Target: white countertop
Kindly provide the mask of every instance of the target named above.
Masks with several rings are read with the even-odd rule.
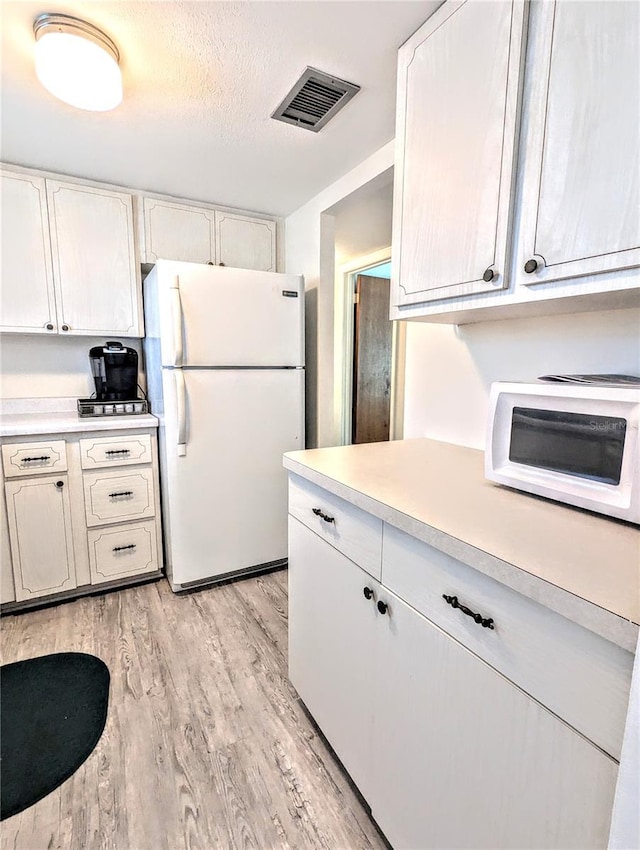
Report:
[[[283,466],[369,512],[624,647],[634,652],[640,617],[640,529],[632,525],[497,485],[484,479],[483,452],[426,439],[416,439],[292,452],[285,455]]]
[[[49,399],[8,399],[0,402],[0,437],[22,436],[65,433],[157,428],[158,421],[152,414],[142,414],[119,416],[104,416],[80,418],[77,412],[77,400],[66,398],[53,398]]]

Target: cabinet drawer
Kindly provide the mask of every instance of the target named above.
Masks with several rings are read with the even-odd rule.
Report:
[[[144,522],[101,529],[89,530],[88,536],[91,583],[95,584],[115,580],[123,577],[151,572],[159,570],[156,536],[156,524],[154,520]]]
[[[81,464],[83,469],[150,463],[152,459],[151,434],[142,434],[134,437],[116,437],[88,438],[80,440]]]
[[[393,527],[385,526],[383,552],[382,583],[401,598],[615,758],[619,759],[629,693],[633,661],[632,654],[491,578]],[[457,598],[459,604],[493,622],[493,628],[483,626],[444,599],[444,595]]]
[[[64,439],[56,441],[42,441],[30,443],[6,444],[2,446],[2,453],[4,472],[7,478],[18,476],[67,471],[66,445]]]
[[[85,509],[88,527],[129,520],[138,520],[155,516],[155,507],[153,473],[152,468],[148,467],[126,473],[110,472],[84,475]]]
[[[294,474],[290,474],[289,483],[289,513],[373,576],[379,579],[381,571],[382,532],[382,521],[321,488]]]

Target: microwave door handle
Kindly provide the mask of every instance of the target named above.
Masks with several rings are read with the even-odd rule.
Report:
[[[170,289],[171,293],[171,307],[173,322],[173,342],[174,346],[173,365],[180,368],[183,364],[183,351],[184,347],[183,330],[183,313],[179,285],[179,278],[176,276]]]
[[[186,456],[186,433],[187,429],[186,398],[186,389],[184,375],[182,369],[178,368],[174,370],[176,389],[176,405],[177,427],[177,452],[178,456]]]

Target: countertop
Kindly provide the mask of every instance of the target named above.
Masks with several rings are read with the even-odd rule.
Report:
[[[284,456],[285,467],[400,529],[471,566],[629,650],[635,651],[640,615],[640,529],[626,523],[500,486],[484,478],[484,452],[426,439],[417,439],[291,452]]]
[[[142,414],[119,416],[106,416],[79,418],[77,411],[77,400],[73,398],[50,398],[46,399],[11,399],[0,401],[0,438],[46,434],[158,428],[158,421],[152,414]]]

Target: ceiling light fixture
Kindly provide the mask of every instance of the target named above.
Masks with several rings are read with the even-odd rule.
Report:
[[[46,13],[37,17],[34,23],[36,72],[39,80],[48,91],[61,100],[78,108],[93,111],[106,111],[114,108],[122,101],[122,81],[117,47],[109,37],[96,27],[80,19],[67,15]]]

